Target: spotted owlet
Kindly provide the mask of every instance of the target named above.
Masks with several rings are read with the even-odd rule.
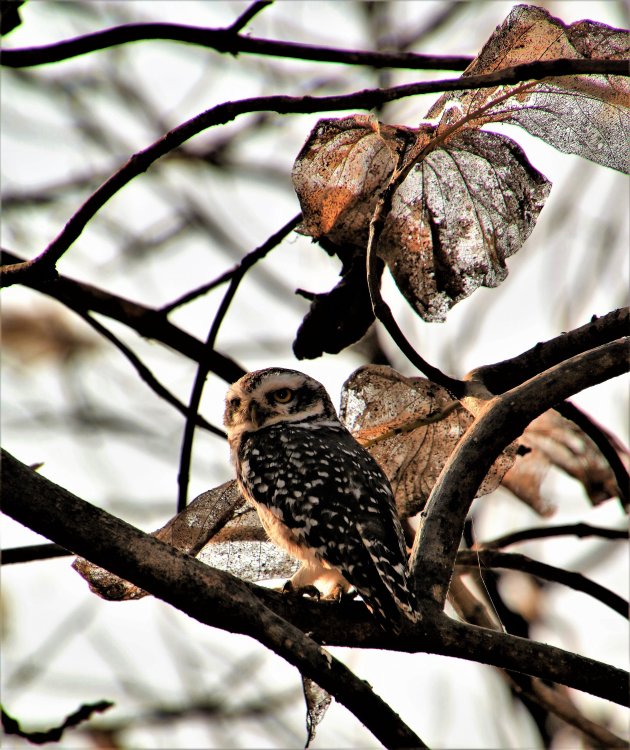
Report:
[[[227,394],[224,422],[228,433],[232,459],[242,493],[257,509],[262,525],[274,543],[302,562],[302,566],[291,580],[292,587],[299,589],[315,586],[326,597],[339,596],[354,587],[382,626],[388,629],[399,630],[403,616],[413,619],[413,601],[407,574],[407,555],[402,531],[389,481],[375,461],[340,422],[328,393],[320,383],[301,372],[279,368],[270,368],[249,373],[232,385]]]

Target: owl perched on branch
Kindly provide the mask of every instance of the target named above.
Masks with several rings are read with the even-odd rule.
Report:
[[[272,541],[303,563],[291,580],[290,587],[299,590],[315,587],[327,598],[339,597],[354,587],[383,628],[398,631],[404,617],[414,619],[414,604],[407,573],[407,555],[402,531],[389,481],[373,458],[352,436],[339,420],[329,395],[320,383],[301,372],[279,368],[270,368],[249,373],[232,385],[227,394],[224,420],[231,450],[231,456],[242,493],[256,508],[263,526]]]

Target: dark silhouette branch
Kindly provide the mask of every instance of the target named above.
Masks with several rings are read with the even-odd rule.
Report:
[[[470,378],[481,382],[492,394],[500,394],[516,386],[571,357],[627,335],[630,331],[630,308],[624,307],[612,311],[600,317],[595,316],[586,324],[544,342],[540,342],[528,350],[514,357],[492,364],[479,367],[469,373]]]
[[[207,361],[211,371],[228,383],[232,383],[244,374],[245,370],[233,360],[215,351],[208,350],[200,340],[169,322],[165,314],[161,311],[143,305],[89,284],[58,275],[55,280],[45,281],[37,278],[37,274],[24,278],[22,283],[26,286],[49,296],[55,299],[82,316],[89,311],[99,313],[126,325],[145,338],[158,341],[194,361]],[[12,253],[2,249],[2,260],[10,263],[21,262],[20,258]]]
[[[2,497],[3,511],[22,524],[38,529],[61,545],[139,586],[205,624],[252,637],[285,659],[337,698],[388,748],[427,747],[367,684],[305,634],[264,605],[254,592],[254,588],[234,577],[204,564],[82,500],[37,474],[3,450],[2,454],[3,470]]]
[[[628,529],[614,529],[594,526],[584,523],[576,523],[553,526],[549,526],[525,529],[507,534],[488,541],[481,542],[476,546],[480,549],[498,549],[522,542],[568,535],[572,535],[581,538],[592,536],[613,540],[628,540]]]
[[[249,635],[276,652],[339,699],[370,729],[379,722],[385,722],[384,732],[394,727],[374,693],[355,692],[355,678],[340,669],[336,661],[323,656],[319,647],[297,629],[309,632],[316,641],[333,645],[387,649],[413,653],[421,651],[468,659],[554,681],[624,705],[627,699],[627,675],[623,670],[547,645],[451,620],[441,612],[428,610],[417,625],[410,624],[397,639],[382,630],[359,602],[341,604],[290,598],[265,588],[256,587],[219,570],[213,569],[80,499],[25,466],[3,450],[2,510],[14,519],[145,590],[208,625]]]
[[[256,249],[245,256],[241,262],[231,275],[229,285],[227,289],[211,325],[205,345],[209,351],[213,351],[220,328],[223,321],[240,283],[249,269],[276,247],[287,235],[295,229],[301,218],[301,213],[294,217]],[[177,511],[181,512],[186,505],[195,426],[204,385],[210,369],[204,360],[200,360],[192,390],[188,410],[188,415],[183,435],[178,476],[178,492]]]
[[[156,161],[194,136],[211,127],[224,124],[246,113],[270,111],[282,114],[308,113],[345,110],[349,108],[370,109],[390,101],[419,94],[479,88],[487,88],[551,76],[573,75],[577,73],[606,73],[622,75],[627,74],[627,64],[621,60],[562,60],[536,61],[490,73],[460,78],[409,84],[383,89],[370,89],[345,95],[292,97],[280,95],[259,97],[223,103],[201,113],[176,127],[145,149],[136,153],[98,188],[72,216],[60,233],[43,252],[32,260],[1,268],[0,286],[22,283],[33,273],[40,279],[54,279],[56,263],[80,235],[93,216],[119,191],[134,178],[145,171]]]
[[[259,13],[267,7],[273,5],[273,0],[256,0],[225,30],[236,34],[240,31]]]
[[[92,704],[83,704],[63,721],[59,726],[43,731],[27,731],[22,729],[19,722],[2,708],[1,713],[2,726],[5,734],[19,736],[34,744],[43,744],[51,742],[59,742],[62,738],[65,730],[76,726],[82,722],[90,719],[94,713],[100,713],[112,707],[114,704],[108,701],[100,701]]]
[[[425,512],[424,522],[414,544],[411,565],[420,598],[432,602],[441,609],[444,604],[467,514],[476,492],[492,463],[502,450],[521,434],[525,428],[535,417],[576,392],[622,374],[628,370],[629,352],[628,339],[620,339],[571,358],[516,387],[490,400],[459,443],[432,490]]]
[[[401,52],[355,51],[290,42],[270,40],[241,35],[237,33],[254,15],[248,15],[251,8],[229,27],[221,29],[166,23],[140,23],[123,25],[39,47],[3,49],[0,54],[0,64],[8,67],[19,68],[55,63],[85,54],[124,44],[153,40],[166,40],[190,44],[212,49],[220,53],[234,55],[241,53],[319,62],[366,66],[374,68],[394,68],[424,70],[464,70],[473,59],[468,56],[443,56]],[[258,12],[263,4],[256,3]]]
[[[507,553],[487,549],[485,550],[461,550],[457,553],[456,566],[476,569],[480,566],[486,568],[500,568],[517,570],[553,582],[560,583],[575,590],[589,595],[612,609],[624,618],[628,618],[629,603],[612,591],[577,572],[569,571],[535,560],[523,554]]]

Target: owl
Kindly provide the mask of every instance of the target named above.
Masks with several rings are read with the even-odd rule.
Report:
[[[414,604],[407,572],[407,557],[403,534],[389,481],[377,463],[340,422],[328,393],[320,383],[300,371],[278,368],[269,368],[249,373],[232,385],[227,394],[224,420],[237,479],[242,493],[256,508],[263,526],[272,542],[303,563],[288,586],[299,591],[315,588],[326,598],[337,598],[354,588],[383,627],[397,632],[404,616],[414,620]]]

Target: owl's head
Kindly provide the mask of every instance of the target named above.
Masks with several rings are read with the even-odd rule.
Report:
[[[248,373],[231,386],[226,396],[226,406],[224,416],[224,424],[230,438],[281,422],[296,422],[322,420],[337,420],[336,411],[327,392],[322,384],[305,374],[298,371],[280,368],[268,368]]]

